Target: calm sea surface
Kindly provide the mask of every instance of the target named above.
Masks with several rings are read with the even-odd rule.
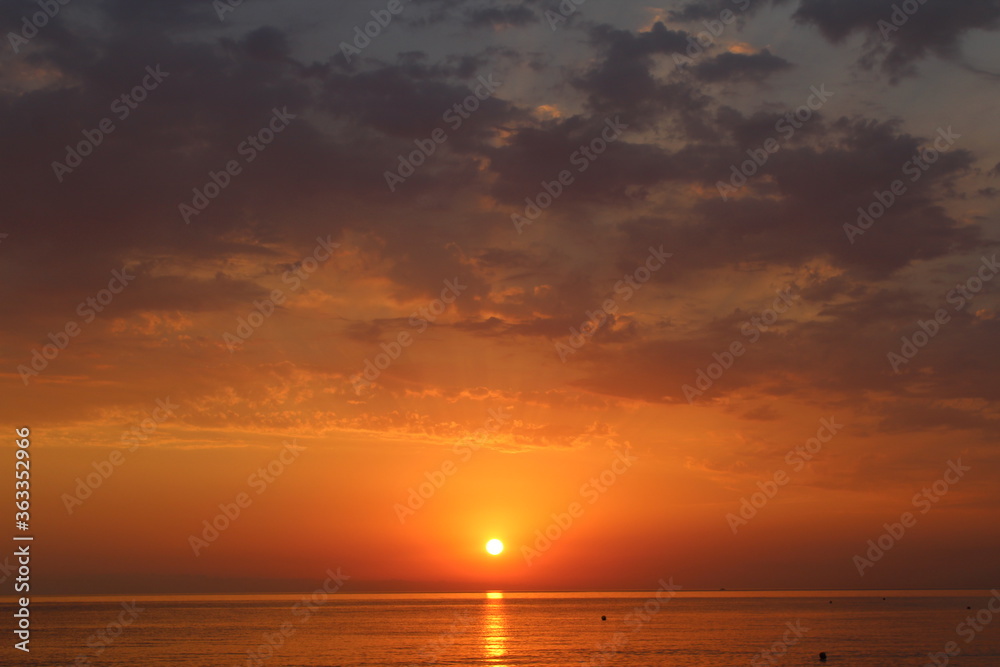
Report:
[[[712,593],[682,592],[671,598],[653,593],[540,593],[379,595],[335,594],[312,603],[307,596],[135,597],[135,609],[125,609],[133,598],[76,598],[33,601],[30,657],[5,645],[0,654],[1,664],[124,666],[198,666],[263,665],[286,667],[453,665],[534,666],[607,665],[636,666],[682,665],[687,666],[817,665],[820,650],[829,654],[827,664],[854,667],[923,666],[950,641],[962,651],[947,664],[967,667],[1000,665],[1000,615],[988,611],[989,592],[894,592]],[[978,612],[981,631],[959,624]]]

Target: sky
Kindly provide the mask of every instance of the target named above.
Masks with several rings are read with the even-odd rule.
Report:
[[[0,151],[3,423],[30,431],[33,585],[40,594],[301,591],[333,571],[349,577],[344,591],[655,590],[662,578],[687,588],[988,588],[996,585],[1000,411],[996,262],[1000,184],[998,1],[896,2],[877,0],[709,0],[704,2],[412,0],[341,3],[183,0],[0,4]],[[493,537],[507,546],[497,557],[483,547]]]

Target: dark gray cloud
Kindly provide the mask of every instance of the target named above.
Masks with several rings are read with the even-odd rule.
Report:
[[[794,66],[790,62],[781,57],[774,55],[766,48],[755,54],[746,54],[730,52],[725,52],[706,60],[699,62],[692,68],[696,76],[702,81],[711,82],[729,81],[736,82],[760,82],[775,73],[789,69]]]
[[[829,123],[813,118],[810,132],[798,134],[780,148],[742,188],[743,196],[724,201],[719,197],[707,197],[694,206],[690,221],[658,219],[633,220],[621,224],[636,249],[666,237],[681,239],[690,252],[681,253],[676,262],[693,270],[750,261],[793,266],[822,257],[860,277],[882,279],[914,262],[974,249],[985,243],[982,228],[952,219],[939,202],[953,180],[970,171],[974,158],[970,152],[957,148],[945,153],[913,182],[913,161],[925,141],[900,131],[897,124],[844,119]],[[704,185],[731,184],[732,169],[749,159],[745,150],[759,148],[768,137],[780,137],[774,130],[777,113],[763,123],[758,117],[744,118],[744,125],[727,112],[727,128],[738,141],[714,157],[715,176]],[[843,225],[857,223],[859,207],[869,207],[877,192],[884,192],[898,179],[908,189],[875,224],[852,244]]]
[[[952,60],[960,55],[960,39],[971,30],[995,30],[1000,28],[1000,0],[953,0],[946,3],[886,0],[801,0],[793,17],[800,23],[816,26],[825,37],[835,43],[842,43],[851,33],[858,32],[867,38],[860,64],[869,68],[879,66],[894,78],[914,73],[916,63],[931,54]]]
[[[998,400],[998,390],[985,379],[1000,371],[1000,362],[983,352],[990,348],[985,337],[996,334],[997,320],[979,320],[967,314],[952,313],[955,319],[945,325],[940,336],[921,350],[901,375],[895,375],[886,355],[901,348],[900,337],[917,331],[917,321],[932,316],[935,309],[946,304],[928,304],[911,292],[874,290],[848,307],[827,309],[816,321],[802,322],[791,310],[788,317],[753,341],[742,333],[742,326],[771,302],[736,310],[680,339],[652,340],[646,335],[623,345],[588,344],[573,359],[590,371],[578,384],[589,390],[609,395],[647,401],[687,404],[683,385],[694,386],[699,372],[738,340],[746,351],[694,403],[704,405],[740,395],[752,387],[755,396],[777,399],[802,386],[806,376],[823,378],[821,388],[802,389],[800,400],[807,400],[810,392],[840,395],[846,403],[853,403],[859,391],[908,397],[921,401],[923,405],[939,405],[944,399]],[[899,411],[890,407],[882,427],[894,431],[920,430],[919,424],[933,422],[936,427],[985,429],[995,434],[997,421],[986,418],[990,410],[972,406],[962,410],[935,409],[933,415],[905,424],[899,422]]]
[[[671,11],[669,15],[672,21],[683,22],[700,22],[706,20],[718,20],[723,13],[727,11],[731,12],[742,20],[744,16],[752,14],[774,4],[781,4],[784,0],[699,0],[694,2],[684,2],[679,9]]]
[[[444,71],[435,79],[422,72],[421,78],[412,78],[405,67],[386,66],[351,74],[332,74],[325,82],[326,90],[321,102],[331,113],[348,116],[388,136],[414,139],[426,137],[437,128],[451,130],[457,123],[460,130],[453,133],[456,139],[467,142],[516,117],[518,110],[496,94],[477,99],[476,90],[485,96],[488,90],[483,83],[475,79],[467,84],[453,83],[443,78]],[[499,84],[494,89],[502,91],[503,79],[490,72],[483,77],[489,82]],[[456,104],[462,108],[454,111]]]
[[[516,5],[512,6],[500,6],[480,8],[469,11],[466,21],[467,26],[475,28],[487,27],[494,28],[517,27],[535,23],[540,20],[535,11],[523,5]]]
[[[277,266],[275,247],[307,250],[318,234],[358,233],[363,250],[389,266],[383,272],[395,297],[434,296],[444,278],[463,277],[470,290],[457,308],[466,316],[463,326],[481,336],[560,337],[603,297],[608,287],[582,267],[593,262],[551,249],[513,249],[496,240],[497,229],[514,236],[508,217],[567,167],[572,154],[602,132],[607,118],[630,126],[576,181],[545,218],[556,234],[597,235],[597,212],[613,211],[612,246],[601,246],[602,262],[626,268],[650,246],[670,242],[676,258],[653,280],[672,286],[689,276],[749,263],[762,267],[794,267],[826,261],[843,274],[803,286],[803,297],[825,305],[831,319],[846,321],[853,315],[830,304],[837,299],[915,314],[902,294],[874,298],[859,285],[888,278],[916,262],[974,250],[988,244],[981,226],[952,218],[945,205],[961,178],[976,165],[973,153],[957,148],[947,151],[855,245],[850,244],[842,227],[896,178],[925,141],[904,131],[902,123],[814,115],[730,202],[715,197],[716,184],[770,136],[783,114],[723,107],[700,87],[703,82],[754,84],[793,65],[773,53],[708,55],[685,72],[662,73],[674,54],[685,54],[690,34],[658,23],[645,33],[601,25],[590,27],[586,47],[592,56],[575,71],[561,71],[552,103],[577,93],[585,104],[577,114],[543,121],[509,100],[523,90],[506,81],[469,116],[421,170],[390,196],[383,174],[443,123],[443,114],[475,93],[480,75],[505,80],[500,65],[524,64],[524,57],[497,46],[439,55],[410,47],[382,61],[366,56],[346,68],[334,51],[328,61],[300,62],[295,35],[268,24],[201,39],[176,39],[192,26],[218,28],[218,19],[200,3],[185,4],[167,21],[163,2],[141,7],[106,2],[103,40],[85,39],[54,23],[24,61],[59,75],[24,93],[0,92],[6,122],[0,130],[0,147],[10,158],[0,169],[11,232],[28,256],[51,256],[47,265],[9,257],[0,267],[12,312],[28,318],[73,311],[82,286],[97,285],[125,260],[138,263],[146,298],[123,297],[119,308],[217,310],[258,297],[254,282],[223,273],[206,278],[164,276],[173,257],[195,265],[244,256]],[[171,76],[60,185],[54,180],[50,163],[106,115],[110,101],[132,87],[147,65],[160,64]],[[176,208],[233,156],[239,143],[265,125],[273,108],[286,108],[299,118],[190,225],[184,225]],[[705,351],[723,339],[718,329],[705,330],[705,340],[668,344],[623,319],[580,358],[622,345],[666,360]],[[434,4],[478,25],[527,25],[542,5]],[[862,24],[824,13],[825,3],[802,3],[797,20],[819,26],[830,39],[843,39]],[[670,192],[700,191],[662,214],[631,214]],[[510,288],[524,288],[476,318],[491,294]],[[950,29],[954,39],[964,33],[971,11],[959,8]],[[628,378],[592,380],[608,392]],[[963,332],[978,336],[992,325],[970,322]],[[675,395],[639,384],[643,396]],[[945,26],[926,48],[947,43]],[[828,335],[803,328],[814,344]],[[529,287],[543,284],[550,290],[535,295]]]
[[[801,24],[814,26],[831,42],[842,45],[850,34],[859,33],[866,38],[858,64],[867,69],[880,68],[893,79],[914,74],[917,63],[931,54],[952,60],[960,56],[961,39],[972,30],[997,30],[1000,26],[1000,0],[957,0],[945,3],[889,0],[706,0],[686,3],[670,14],[671,21],[688,24],[695,33],[704,28],[703,21],[718,21],[724,11],[731,11],[739,24],[768,8],[795,3],[794,20]],[[996,73],[983,73],[992,76]]]
[[[588,95],[590,106],[597,112],[626,111],[635,123],[654,120],[668,110],[673,111],[697,113],[704,108],[705,98],[683,82],[663,83],[653,73],[656,63],[653,57],[659,55],[683,54],[688,45],[686,32],[669,30],[662,22],[657,22],[649,32],[637,33],[602,24],[591,29],[589,35],[591,43],[601,56],[594,65],[573,81],[575,86]]]
[[[248,33],[241,44],[249,56],[262,60],[280,61],[289,57],[291,52],[289,41],[285,34],[272,26],[265,26]]]

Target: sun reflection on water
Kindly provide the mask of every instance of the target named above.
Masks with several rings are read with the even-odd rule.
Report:
[[[483,644],[483,653],[486,663],[500,667],[505,667],[505,660],[507,653],[507,642],[508,622],[506,606],[501,592],[487,592],[484,607],[484,621],[482,626]]]

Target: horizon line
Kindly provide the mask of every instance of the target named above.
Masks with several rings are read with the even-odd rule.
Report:
[[[705,588],[679,589],[677,593],[834,593],[965,592],[994,592],[996,588],[965,588],[944,587],[940,588],[731,588],[709,589]],[[335,597],[358,595],[471,595],[495,593],[513,594],[586,593],[655,593],[657,589],[548,589],[544,590],[510,589],[494,589],[467,590],[375,590],[339,591],[329,595]],[[282,591],[203,592],[187,593],[144,593],[140,592],[106,593],[41,593],[28,596],[34,599],[124,597],[163,598],[272,596],[309,595],[313,590],[289,590]],[[16,600],[24,595],[0,595],[0,600]]]

